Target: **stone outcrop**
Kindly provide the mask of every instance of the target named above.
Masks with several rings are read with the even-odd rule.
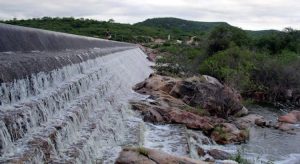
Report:
[[[202,130],[206,135],[210,137],[218,143],[222,144],[237,143],[242,143],[247,140],[248,136],[245,130],[240,130],[233,124],[231,124],[227,118],[235,118],[247,114],[248,110],[240,103],[241,97],[232,89],[223,85],[215,78],[208,76],[195,77],[184,79],[162,76],[154,74],[151,74],[148,79],[134,86],[134,90],[139,93],[149,95],[149,101],[145,101],[133,102],[131,103],[134,110],[140,111],[143,117],[144,121],[155,123],[165,123],[182,124],[191,129]]]
[[[144,120],[149,122],[156,123],[171,123],[182,124],[186,125],[187,128],[193,129],[197,129],[205,131],[208,131],[213,130],[214,126],[219,123],[225,122],[225,120],[220,118],[204,116],[200,116],[191,112],[172,107],[166,107],[162,106],[152,105],[146,102],[131,102],[132,106],[134,110],[137,110],[141,112],[144,117]]]
[[[115,163],[118,164],[167,164],[207,164],[207,162],[199,161],[201,160],[196,160],[189,158],[185,157],[181,157],[168,154],[161,151],[145,148],[140,148],[125,148],[123,149]]]
[[[139,93],[157,96],[157,92],[162,92],[175,98],[179,99],[183,102],[193,107],[199,107],[204,109],[208,111],[210,115],[214,115],[219,117],[226,118],[230,116],[239,116],[247,114],[247,109],[243,107],[240,101],[241,97],[236,91],[229,87],[223,85],[214,78],[207,76],[194,77],[185,79],[180,79],[151,74],[148,79],[136,85],[133,89]]]

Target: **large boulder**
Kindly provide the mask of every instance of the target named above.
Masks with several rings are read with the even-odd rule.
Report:
[[[241,117],[235,119],[234,124],[240,129],[247,129],[254,125],[260,126],[265,127],[263,126],[267,126],[267,121],[263,118],[265,117],[255,114],[249,114],[249,115]]]
[[[212,77],[206,76],[195,77],[184,79],[173,78],[154,74],[151,74],[148,79],[138,84],[133,89],[139,93],[153,95],[157,94],[157,92],[162,92],[180,100],[189,105],[194,107],[206,109],[211,115],[214,115],[219,117],[226,118],[229,116],[239,116],[244,115],[248,113],[247,109],[240,103],[241,97],[235,90],[227,86],[222,85],[218,80]]]
[[[206,162],[185,157],[176,156],[165,153],[161,151],[152,149],[145,148],[139,147],[141,148],[124,148],[122,152],[120,154],[115,163],[118,164],[167,164],[206,164]]]
[[[132,88],[139,93],[143,94],[147,94],[151,95],[152,92],[157,91],[162,91],[168,93],[169,93],[179,80],[179,79],[174,78],[165,76],[162,76],[154,74],[150,74],[149,78],[144,81],[137,84]]]

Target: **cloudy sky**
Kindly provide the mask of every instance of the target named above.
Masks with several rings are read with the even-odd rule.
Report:
[[[142,21],[148,18],[159,17],[176,17],[190,20],[201,21],[224,21],[236,26],[246,29],[258,30],[259,29],[276,29],[280,30],[286,27],[292,27],[300,30],[300,1],[296,0],[0,0],[0,19],[25,18],[41,17],[46,16],[57,17],[67,16],[90,18],[101,20],[107,20],[111,17],[118,22],[127,23],[134,23]]]

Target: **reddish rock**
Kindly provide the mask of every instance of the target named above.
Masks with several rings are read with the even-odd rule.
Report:
[[[293,124],[298,123],[296,122],[300,122],[300,111],[294,110],[287,114],[279,117],[278,120],[280,122],[288,123]]]
[[[288,131],[286,132],[291,131],[295,129],[293,125],[293,124],[281,122],[280,122],[274,127],[282,131]]]
[[[165,153],[164,152],[152,149],[144,148],[125,148],[120,154],[118,158],[115,163],[118,164],[167,164],[206,164],[206,162],[185,157],[176,156]]]
[[[141,111],[142,115],[144,116],[144,120],[147,121],[157,123],[174,123],[187,125],[185,126],[192,129],[197,129],[207,131],[212,130],[215,124],[220,122],[224,122],[224,120],[220,119],[212,119],[209,117],[196,115],[196,114],[176,108],[165,107],[153,105],[147,103],[137,102],[132,102],[133,109],[136,110]]]
[[[231,115],[238,116],[244,115],[248,112],[246,108],[240,103],[241,97],[236,91],[229,87],[223,85],[214,78],[207,76],[194,77],[186,79],[180,79],[157,75],[155,74],[151,74],[148,79],[136,85],[133,89],[139,93],[144,94],[148,94],[159,98],[158,93],[159,92],[163,93],[174,98],[179,99],[183,102],[191,106],[196,107],[200,107],[207,110],[211,115],[217,115],[215,116],[226,118]],[[172,100],[170,97],[166,100]]]

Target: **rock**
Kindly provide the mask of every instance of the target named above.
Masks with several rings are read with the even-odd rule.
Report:
[[[296,122],[300,122],[300,111],[294,110],[289,113],[285,115],[279,117],[278,120],[280,122],[288,123],[293,124],[298,123]]]
[[[122,152],[120,154],[115,163],[118,164],[167,164],[194,164],[206,164],[206,162],[185,157],[181,157],[168,154],[157,150],[145,148],[124,148]]]
[[[281,122],[280,122],[274,127],[282,131],[288,131],[286,132],[294,130],[295,128],[293,125],[293,124]]]
[[[226,160],[230,158],[231,156],[230,154],[224,151],[219,150],[215,149],[211,149],[213,150],[208,150],[208,154],[214,158],[214,159],[219,160]]]
[[[226,86],[222,87],[209,83],[205,82],[197,81],[192,81],[185,80],[176,83],[170,94],[175,97],[179,98],[189,105],[194,106],[199,106],[203,108],[208,110],[211,115],[215,115],[219,117],[227,118],[230,115],[234,115],[244,108],[243,107],[240,102],[240,96],[232,89]]]
[[[244,116],[248,114],[248,109],[245,107],[244,106],[241,110],[234,114],[235,117],[240,117]]]
[[[207,110],[210,114],[219,117],[226,118],[231,115],[241,116],[247,113],[247,109],[240,103],[241,97],[236,91],[229,87],[223,85],[214,78],[213,77],[205,76],[195,77],[183,79],[174,78],[152,74],[146,80],[136,85],[133,89],[139,93],[144,94],[155,95],[159,95],[158,92],[165,94],[177,99],[180,99],[182,102],[194,107],[200,107]]]
[[[263,116],[262,116],[255,114],[249,114],[249,115],[242,117],[236,118],[234,122],[235,125],[240,129],[247,129],[254,125],[262,126],[266,126],[266,121]]]
[[[210,136],[211,138],[219,144],[223,144],[240,143],[244,143],[249,137],[248,131],[246,130],[240,130],[233,124],[227,123],[223,123],[216,126]]]
[[[267,126],[267,122],[263,119],[256,119],[255,122],[256,125],[262,127],[266,127]]]
[[[168,93],[170,92],[177,82],[179,80],[174,78],[165,76],[161,76],[154,74],[150,74],[148,79],[147,79],[140,83],[136,84],[133,88],[136,92],[143,94],[150,94],[150,96],[153,91],[162,91]]]
[[[200,147],[198,147],[197,150],[198,155],[201,157],[202,157],[206,154],[204,149]]]
[[[153,109],[152,108],[153,106],[149,104],[140,102],[131,102],[132,108],[132,109],[140,111],[141,113],[144,117],[144,121],[155,123],[161,123],[165,122],[164,118],[160,115],[160,113]]]
[[[219,87],[223,87],[223,83],[222,85],[216,78],[206,75],[202,75],[202,76],[206,81],[207,82],[211,84],[213,84]]]
[[[215,118],[216,119],[211,119],[210,117],[204,116],[200,116],[196,114],[176,108],[167,107],[152,105],[148,103],[140,102],[131,102],[133,109],[136,110],[141,111],[141,114],[144,116],[144,120],[147,121],[155,123],[171,123],[182,124],[186,125],[187,128],[203,130],[204,131],[209,131],[213,129],[214,125],[214,124],[222,122],[224,122],[224,120]]]
[[[144,121],[155,123],[165,123],[182,124],[191,129],[202,130],[205,135],[209,136],[218,143],[224,144],[245,142],[248,137],[248,133],[244,130],[239,130],[234,124],[225,123],[227,118],[230,116],[237,117],[247,114],[248,110],[240,103],[241,96],[233,89],[223,85],[214,78],[207,76],[193,77],[185,79],[174,78],[152,74],[146,80],[136,85],[133,89],[138,93],[150,95],[152,101],[144,102],[132,102],[133,109],[140,111],[143,117]],[[262,125],[262,121],[259,120],[255,123]],[[256,122],[253,119],[253,124]]]

